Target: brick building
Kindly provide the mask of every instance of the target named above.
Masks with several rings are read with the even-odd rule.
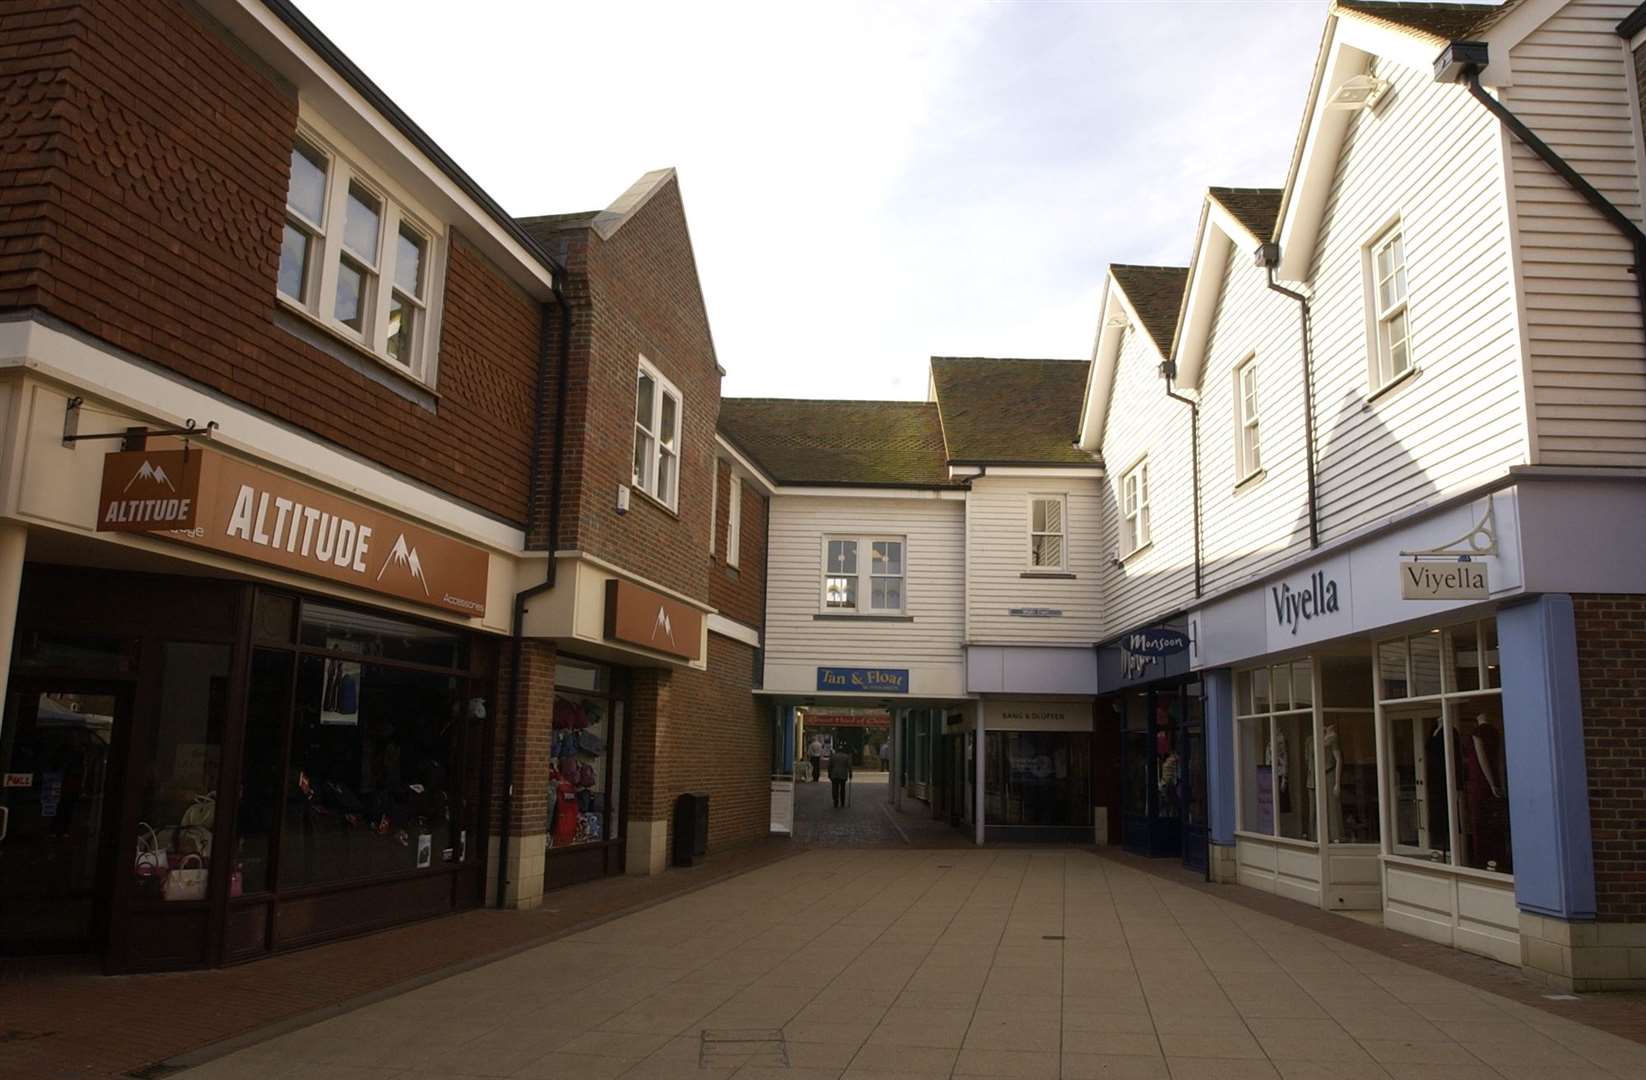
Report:
[[[752,698],[763,586],[764,498],[727,463],[714,434],[720,381],[674,174],[652,173],[600,214],[520,221],[509,215],[286,0],[6,2],[0,5],[0,457],[0,647],[8,656],[0,745],[0,948],[92,953],[117,972],[220,964],[487,902],[532,905],[546,889],[598,873],[663,869],[674,800],[683,790],[709,791],[715,849],[764,836],[771,734]]]

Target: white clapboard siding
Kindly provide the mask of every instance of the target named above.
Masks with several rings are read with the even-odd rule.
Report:
[[[964,505],[960,500],[914,499],[865,499],[777,495],[770,502],[766,644],[767,660],[772,663],[875,664],[961,661],[964,620]],[[822,609],[823,538],[827,533],[906,537],[905,611],[913,621],[816,620]]]
[[[978,644],[1090,644],[1102,634],[1101,595],[1104,561],[1111,546],[1104,527],[1103,510],[1104,489],[1102,480],[1089,477],[982,477],[974,481],[967,502],[967,641]],[[1066,569],[1074,578],[1024,578],[1028,565],[1028,518],[1031,494],[1065,496],[1067,511],[1066,534]],[[1028,618],[1008,614],[1012,608],[1047,608],[1062,611],[1060,617]]]
[[[1302,359],[1298,303],[1267,288],[1266,271],[1253,264],[1251,239],[1243,237],[1231,248],[1225,266],[1207,270],[1222,273],[1221,295],[1210,329],[1201,389],[1202,502],[1204,525],[1205,588],[1208,594],[1230,588],[1308,550]],[[1256,365],[1261,471],[1257,478],[1241,483],[1236,448],[1237,423],[1235,371],[1250,355]]]
[[[1193,602],[1193,497],[1189,407],[1166,396],[1167,385],[1157,370],[1162,360],[1142,328],[1127,329],[1117,362],[1114,388],[1103,437],[1102,452],[1106,473],[1103,483],[1106,536],[1099,555],[1103,572],[1104,638],[1187,607]],[[1120,482],[1145,452],[1150,464],[1152,542],[1116,567],[1112,560],[1120,546]]]
[[[1311,268],[1319,504],[1323,543],[1501,474],[1527,457],[1521,362],[1499,123],[1460,86],[1435,84],[1430,73],[1377,59],[1372,71],[1394,82],[1393,96],[1382,110],[1356,113],[1345,135]],[[1375,399],[1371,399],[1368,297],[1363,261],[1365,247],[1396,217],[1402,222],[1408,279],[1409,324],[1416,375]],[[1301,502],[1292,524],[1304,521]]]
[[[1542,464],[1646,466],[1646,349],[1628,242],[1527,147],[1510,138],[1515,213],[1524,286],[1538,459]],[[1640,190],[1630,98],[1636,92],[1635,71],[1614,28],[1632,10],[1633,4],[1575,0],[1512,49],[1514,80],[1503,98],[1524,122],[1627,216],[1640,221]]]

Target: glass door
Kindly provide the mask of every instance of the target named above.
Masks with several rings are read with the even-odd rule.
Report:
[[[1180,754],[1181,768],[1178,782],[1181,793],[1180,801],[1183,813],[1182,856],[1184,866],[1189,869],[1204,872],[1208,869],[1208,826],[1204,721],[1204,703],[1198,684],[1192,684],[1184,691],[1185,716],[1180,731]]]
[[[109,865],[105,812],[113,803],[110,778],[114,738],[128,716],[128,692],[103,684],[15,682],[0,727],[0,954],[89,952],[100,949],[108,927]]]

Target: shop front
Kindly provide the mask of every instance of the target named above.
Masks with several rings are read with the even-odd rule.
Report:
[[[1092,835],[1091,762],[1093,708],[1090,699],[989,699],[983,700],[984,814],[986,840],[1089,842]]]
[[[102,537],[7,524],[23,542],[4,715],[0,719],[0,947],[9,952],[91,953],[110,971],[154,971],[223,964],[475,905],[481,899],[486,823],[487,702],[494,696],[496,642],[465,627],[486,610],[487,552],[218,451],[197,447],[107,455],[102,464],[103,497],[89,496]],[[358,602],[373,591],[395,599],[419,598],[428,614]],[[306,562],[320,569],[267,582],[260,569]],[[180,528],[116,542],[146,524]],[[326,585],[359,580],[347,599]]]
[[[1186,867],[1204,873],[1208,867],[1208,823],[1205,706],[1201,683],[1189,670],[1189,640],[1182,616],[1123,634],[1097,647],[1100,723],[1095,737],[1101,752],[1118,758],[1119,769],[1109,774],[1095,799],[1119,831],[1104,830],[1103,842],[1120,841],[1128,851],[1146,856],[1180,858]]]
[[[625,871],[624,770],[627,729],[627,672],[623,668],[563,654],[556,656],[552,736],[548,764],[549,802],[546,826],[544,891]]]
[[[1214,706],[1213,733],[1224,723],[1232,746],[1228,837],[1238,882],[1325,909],[1378,911],[1386,926],[1513,963],[1522,960],[1511,808],[1535,814],[1540,783],[1530,762],[1515,760],[1551,722],[1532,701],[1506,700],[1504,672],[1514,659],[1500,642],[1500,619],[1524,616],[1513,492],[1461,506],[1288,573],[1260,587],[1191,613],[1190,625],[1203,675],[1230,688]],[[1443,542],[1450,534],[1470,541],[1464,551]]]

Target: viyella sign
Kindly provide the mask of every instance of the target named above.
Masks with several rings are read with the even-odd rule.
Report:
[[[401,518],[204,448],[111,453],[105,458],[97,521],[99,531],[147,532],[173,540],[478,618],[484,614],[489,560],[484,550],[417,526]]]
[[[1486,563],[1472,561],[1451,563],[1414,561],[1400,563],[1401,595],[1404,600],[1483,600],[1491,598]]]

